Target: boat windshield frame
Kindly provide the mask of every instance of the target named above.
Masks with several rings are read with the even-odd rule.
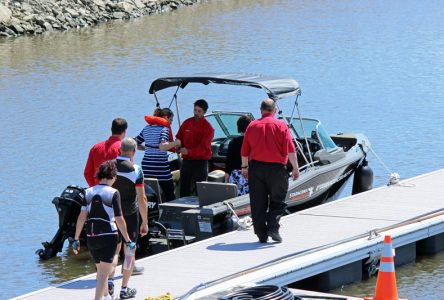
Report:
[[[215,131],[214,135],[214,139],[235,137],[240,135],[237,130],[237,121],[240,117],[245,115],[249,116],[254,121],[254,117],[251,112],[247,112],[239,111],[238,112],[232,111],[213,111],[210,113],[205,115],[206,120],[212,125]],[[230,120],[231,116],[237,117]],[[217,124],[218,128],[214,126]],[[227,121],[231,123],[227,124]],[[228,118],[224,117],[227,116]]]
[[[295,117],[290,122],[291,129],[295,136],[300,139],[304,139],[303,131],[300,125],[301,120],[305,130],[311,134],[307,134],[307,138],[311,138],[317,141],[327,152],[331,152],[335,151],[338,147],[334,142],[328,132],[322,124],[320,120],[313,118],[309,118],[303,117],[299,119]],[[287,118],[287,122],[290,121],[290,118]]]

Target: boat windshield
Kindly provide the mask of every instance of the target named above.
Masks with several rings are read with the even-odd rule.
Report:
[[[319,120],[314,119],[302,118],[302,123],[306,134],[308,138],[311,138],[319,141],[323,148],[329,152],[334,150],[338,147],[331,138]],[[298,138],[304,138],[304,132],[302,129],[300,120],[297,118],[293,118],[291,124],[293,128],[296,132]]]
[[[214,139],[221,138],[225,138],[230,137],[239,136],[237,129],[237,122],[240,117],[244,115],[247,115],[254,119],[251,113],[243,112],[237,112],[233,113],[229,112],[214,112],[205,116],[205,117],[215,130],[214,135]]]

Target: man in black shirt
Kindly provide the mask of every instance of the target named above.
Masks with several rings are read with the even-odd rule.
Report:
[[[144,189],[144,176],[140,166],[132,162],[136,151],[137,143],[133,138],[128,137],[122,140],[120,151],[121,155],[116,158],[117,178],[112,186],[120,192],[121,198],[122,211],[127,227],[128,234],[133,242],[137,243],[139,232],[142,237],[148,233],[148,222],[147,201]],[[130,270],[126,270],[122,268],[122,288],[120,294],[120,299],[126,299],[135,297],[137,290],[127,287],[128,282],[134,266],[134,260]],[[142,220],[139,226],[139,212]],[[121,243],[119,243],[118,250],[120,252]],[[135,257],[135,249],[133,250],[133,257]],[[127,250],[125,246],[124,250]]]

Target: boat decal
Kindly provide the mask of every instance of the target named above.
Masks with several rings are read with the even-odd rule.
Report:
[[[290,202],[295,202],[304,198],[309,197],[313,194],[314,187],[310,187],[308,188],[307,188],[297,192],[294,192],[290,193],[289,198],[290,198]]]
[[[353,169],[348,170],[348,171],[336,178],[326,182],[314,187],[309,187],[296,192],[293,192],[289,194],[289,202],[295,202],[313,195],[313,193],[316,193],[330,187],[334,184],[342,180],[348,176],[352,173]]]
[[[249,206],[241,208],[238,209],[235,209],[236,214],[239,216],[248,215],[246,214],[251,214],[251,207]]]
[[[334,184],[340,181],[349,175],[350,175],[353,170],[351,169],[348,171],[336,178],[319,185],[316,188],[316,192],[317,192],[323,189],[328,188]]]
[[[157,203],[155,202],[151,202],[150,200],[147,204],[148,208],[150,209],[154,209]]]

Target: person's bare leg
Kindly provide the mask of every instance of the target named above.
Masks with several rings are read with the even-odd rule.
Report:
[[[114,256],[113,262],[112,263],[112,267],[110,271],[109,278],[113,278],[114,276],[118,261],[118,255],[117,252]]]
[[[117,244],[117,246],[115,256],[113,261],[114,267],[111,271],[110,275],[109,273],[109,278],[113,279],[115,275],[115,272],[118,261],[118,259],[121,248],[122,243],[121,242]]]
[[[108,277],[111,272],[112,268],[112,263],[99,262],[101,263],[97,264],[96,263],[97,271],[97,275],[96,279],[97,279],[95,294],[95,300],[102,300],[104,296],[108,296],[107,281]]]
[[[118,243],[112,264],[112,269],[111,267],[110,273],[107,280],[107,285],[106,292],[109,293],[110,289],[113,296],[115,292],[114,285],[114,279],[116,267],[118,262],[119,254],[121,247],[121,243]],[[111,285],[111,290],[110,287],[110,283]]]
[[[109,293],[110,291],[109,286],[111,281],[112,283],[111,297],[114,293],[114,284],[113,280],[116,268],[118,261],[118,256],[117,252],[114,256],[113,261],[111,264],[112,265],[110,271],[109,275],[107,279],[107,286],[105,289],[104,296],[107,296]]]

